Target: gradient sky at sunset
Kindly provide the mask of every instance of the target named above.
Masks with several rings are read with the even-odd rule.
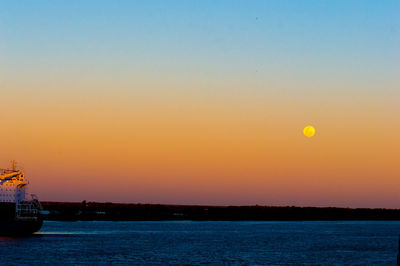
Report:
[[[400,208],[400,1],[0,1],[0,148],[0,166],[6,167],[13,158],[20,163],[31,183],[31,189],[42,201],[101,201],[155,203],[232,205],[240,204],[318,206],[379,207]],[[301,133],[306,125],[313,125],[316,129],[315,137],[307,138]]]

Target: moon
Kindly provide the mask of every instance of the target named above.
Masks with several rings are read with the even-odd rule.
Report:
[[[315,134],[315,128],[312,126],[309,125],[307,126],[303,129],[303,133],[306,137],[310,138],[314,136]]]

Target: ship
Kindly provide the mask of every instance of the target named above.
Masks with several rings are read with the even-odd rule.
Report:
[[[42,206],[36,195],[28,193],[28,187],[29,183],[26,178],[22,170],[17,169],[15,161],[12,161],[12,167],[7,169],[0,168],[0,236],[24,236],[33,234],[35,232],[39,231],[42,226],[43,222],[41,215]]]

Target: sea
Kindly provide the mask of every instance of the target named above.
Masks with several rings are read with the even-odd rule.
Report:
[[[78,222],[63,222],[45,221],[41,231],[31,236],[19,238],[0,237],[0,265],[172,265],[396,265],[400,227],[400,222],[384,221],[332,221],[260,222],[246,221],[242,222],[188,221],[122,222],[86,221]]]

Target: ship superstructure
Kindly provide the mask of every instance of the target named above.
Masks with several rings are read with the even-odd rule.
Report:
[[[17,169],[14,161],[13,160],[11,169],[8,168],[4,169],[0,169],[0,235],[29,234],[41,229],[42,221],[40,214],[41,206],[39,201],[35,195],[27,193],[27,190],[29,182],[26,180],[25,175],[22,171]]]

